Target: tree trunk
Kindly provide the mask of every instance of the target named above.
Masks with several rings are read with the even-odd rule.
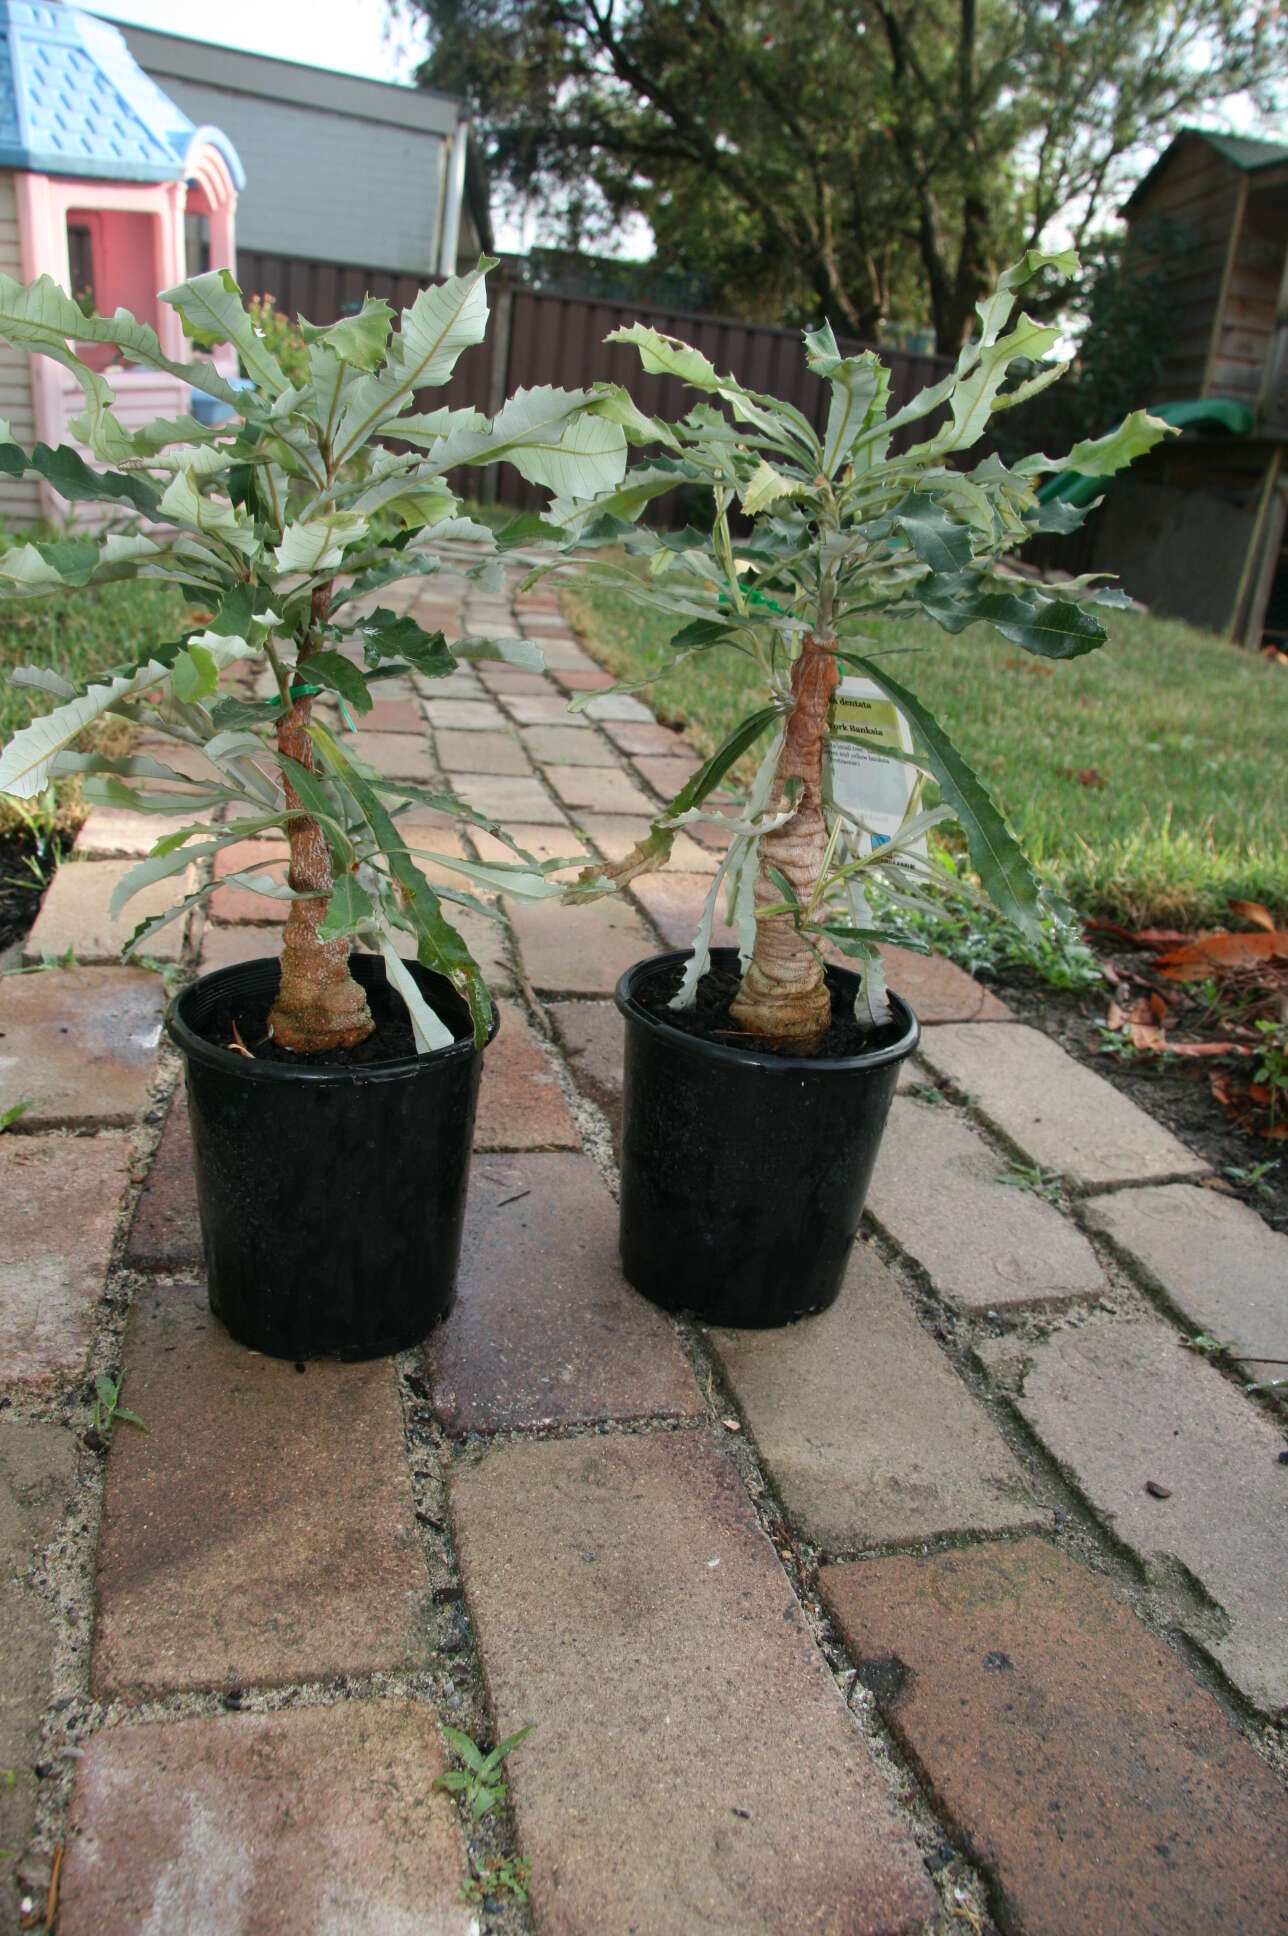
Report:
[[[351,1047],[368,1037],[374,1026],[364,991],[349,973],[349,939],[320,940],[317,930],[325,914],[333,880],[330,849],[319,821],[300,811],[289,823],[290,860],[287,879],[294,890],[309,893],[310,898],[292,901],[284,929],[280,989],[268,1019],[275,1040],[292,1051],[316,1053]],[[312,707],[311,697],[301,695],[281,715],[276,733],[279,750],[310,771],[314,770],[313,742],[308,731]],[[300,799],[284,775],[287,807],[300,808]],[[315,621],[325,619],[329,595],[320,604],[315,593]],[[307,657],[308,647],[299,653],[301,665]]]
[[[787,781],[801,779],[804,788],[796,811],[789,823],[761,838],[755,898],[757,909],[782,903],[784,893],[768,872],[772,866],[790,882],[802,906],[809,902],[817,884],[828,840],[822,797],[822,761],[829,702],[839,680],[836,641],[807,634],[792,674],[794,709],[787,723],[769,810],[779,810]],[[789,914],[757,920],[754,953],[730,1012],[736,1026],[765,1044],[808,1055],[818,1050],[831,1020],[831,1005],[821,962],[806,938],[798,933]]]

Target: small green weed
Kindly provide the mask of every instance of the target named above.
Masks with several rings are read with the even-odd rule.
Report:
[[[91,1425],[105,1442],[110,1440],[113,1427],[117,1422],[129,1423],[146,1432],[147,1428],[140,1416],[120,1405],[122,1379],[113,1380],[104,1374],[99,1374],[93,1379],[96,1396],[93,1407]]]
[[[477,1822],[507,1796],[507,1786],[502,1776],[503,1765],[507,1756],[525,1739],[531,1728],[529,1724],[501,1742],[485,1756],[469,1736],[459,1730],[445,1726],[443,1732],[450,1746],[465,1767],[449,1770],[435,1779],[432,1787],[461,1795],[473,1822]]]
[[[19,1099],[0,1112],[0,1134],[8,1129],[36,1104],[38,1099],[28,1097]]]
[[[1261,1057],[1254,1072],[1254,1081],[1269,1091],[1268,1105],[1270,1125],[1274,1125],[1281,1114],[1288,1110],[1288,1023],[1262,1018],[1255,1025],[1260,1040],[1256,1052]]]
[[[1246,1165],[1233,1164],[1225,1166],[1223,1174],[1240,1189],[1254,1195],[1267,1196],[1274,1194],[1266,1178],[1279,1168],[1279,1159],[1271,1159]]]
[[[530,1863],[524,1857],[506,1857],[489,1866],[475,1866],[471,1875],[461,1886],[460,1895],[468,1902],[478,1902],[490,1895],[508,1895],[522,1904],[529,1901]]]
[[[1182,1346],[1198,1355],[1211,1358],[1228,1356],[1237,1350],[1237,1340],[1233,1338],[1221,1339],[1204,1331],[1181,1338]]]
[[[997,1182],[1027,1190],[1051,1203],[1059,1202],[1063,1181],[1061,1173],[1044,1169],[1038,1165],[1026,1165],[1017,1163],[1009,1166],[998,1173]]]

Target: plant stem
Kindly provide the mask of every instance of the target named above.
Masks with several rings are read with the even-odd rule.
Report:
[[[789,881],[802,908],[813,903],[827,850],[827,831],[822,800],[822,761],[829,702],[839,680],[835,638],[806,634],[792,673],[793,711],[786,727],[769,810],[780,810],[788,781],[798,778],[804,787],[795,815],[782,827],[761,837],[759,852],[759,870],[754,892],[757,909],[780,906],[783,892],[768,872],[771,866]],[[820,1045],[831,1020],[831,1003],[819,957],[788,912],[757,920],[753,955],[729,1014],[736,1026],[770,1046],[790,1047],[797,1053],[812,1054]]]
[[[289,885],[310,897],[292,901],[283,934],[281,984],[269,1020],[275,1040],[291,1050],[313,1053],[351,1047],[368,1037],[374,1025],[363,990],[349,972],[349,939],[321,940],[318,934],[333,884],[330,849],[321,824],[303,811],[293,814],[287,830],[290,848]],[[289,700],[289,690],[277,724],[278,749],[310,772],[314,771],[313,743],[309,731],[313,701],[305,694]],[[297,654],[300,667],[317,647],[330,609],[332,586],[330,581],[313,589],[308,633]],[[288,808],[297,809],[302,805],[288,778],[283,777]]]

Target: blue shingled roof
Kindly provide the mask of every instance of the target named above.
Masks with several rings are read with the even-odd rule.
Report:
[[[0,166],[56,175],[151,182],[183,179],[197,128],[136,64],[120,32],[109,23],[71,7],[32,0],[0,0]],[[232,144],[217,130],[204,127],[199,134],[221,150],[239,189],[244,185],[244,172]]]

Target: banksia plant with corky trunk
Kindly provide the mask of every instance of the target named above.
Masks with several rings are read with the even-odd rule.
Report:
[[[313,1054],[354,1045],[371,1030],[367,999],[348,969],[355,937],[378,946],[411,1009],[419,1044],[431,1048],[451,1039],[401,967],[397,942],[411,936],[421,965],[445,975],[469,1002],[479,1042],[486,1038],[491,1004],[480,972],[442,904],[473,904],[477,882],[523,895],[557,891],[521,857],[499,867],[435,856],[461,873],[460,891],[431,887],[394,818],[403,806],[426,806],[480,821],[461,801],[376,774],[361,759],[362,741],[332,730],[313,712],[319,694],[360,718],[387,677],[448,675],[458,662],[493,657],[539,667],[539,649],[521,639],[445,638],[370,601],[391,585],[438,570],[437,545],[467,539],[495,553],[493,534],[461,517],[448,470],[509,461],[531,483],[586,498],[621,478],[626,446],[613,395],[543,388],[517,392],[490,422],[474,409],[422,410],[421,393],[446,385],[462,351],[484,338],[487,262],[474,273],[422,291],[398,321],[382,300],[326,328],[300,322],[308,374],[290,382],[223,270],[164,292],[197,345],[232,344],[250,387],[233,387],[207,362],[171,363],[153,330],[125,313],[89,318],[47,277],[26,288],[0,276],[0,337],[69,368],[84,390],[86,408],[71,427],[80,447],[21,449],[0,426],[0,472],[34,472],[73,503],[108,508],[113,528],[48,543],[17,544],[0,558],[0,599],[24,599],[129,577],[173,581],[208,618],[180,639],[144,643],[136,658],[78,690],[48,668],[24,667],[13,676],[61,702],[15,735],[0,757],[0,792],[31,799],[59,775],[79,774],[91,799],[170,814],[190,808],[202,818],[161,840],[121,884],[118,910],[135,892],[253,836],[280,829],[291,847],[285,884],[257,866],[239,884],[288,900],[280,988],[269,1019],[277,1045]],[[130,431],[115,415],[112,387],[75,353],[79,342],[113,344],[125,359],[183,378],[236,414],[212,428],[188,416]],[[116,758],[75,749],[84,730],[109,713],[200,757],[179,773],[151,751]],[[134,933],[132,948],[214,891],[212,881]],[[270,673],[268,694],[246,689],[246,663]],[[494,555],[471,563],[466,576],[487,578],[501,569]],[[529,538],[535,519],[521,516],[499,544]]]
[[[679,379],[702,397],[680,422],[626,418],[628,437],[651,453],[591,506],[556,501],[549,512],[580,559],[558,566],[610,584],[675,625],[660,677],[693,654],[738,652],[761,670],[761,703],[669,805],[633,854],[613,871],[618,884],[665,863],[678,829],[696,820],[721,821],[730,839],[674,1008],[690,1004],[705,966],[712,923],[722,893],[741,942],[742,979],[728,1019],[749,1041],[810,1053],[826,1033],[831,1015],[821,947],[828,940],[862,964],[859,1020],[875,1026],[889,1018],[868,888],[914,902],[931,867],[924,854],[927,828],[950,816],[960,824],[983,889],[1023,928],[1039,921],[1039,886],[1000,812],[949,736],[865,635],[872,619],[921,614],[954,633],[981,619],[1026,652],[1066,660],[1103,645],[1107,633],[1094,607],[1125,600],[1093,576],[1049,590],[998,566],[1037,532],[1073,530],[1084,514],[1057,495],[1039,498],[1041,481],[1061,471],[1106,478],[1168,434],[1168,426],[1138,410],[1112,433],[1055,458],[1036,455],[1008,466],[994,453],[968,468],[963,455],[986,436],[991,419],[1036,395],[1068,367],[1049,358],[1060,331],[1014,312],[1022,286],[1044,270],[1071,273],[1076,256],[1027,254],[978,308],[978,329],[946,377],[891,413],[889,372],[875,352],[843,357],[827,324],[804,337],[805,358],[827,397],[820,430],[796,407],[721,375],[698,350],[637,323],[609,339],[636,346],[645,372]],[[909,769],[902,822],[882,833],[868,823],[862,792],[837,785],[833,743],[838,686],[856,677],[901,715],[900,734],[871,749]],[[669,531],[640,526],[647,505],[680,485],[710,491],[712,528]],[[769,746],[744,807],[721,814],[709,799],[736,760],[764,740]]]

